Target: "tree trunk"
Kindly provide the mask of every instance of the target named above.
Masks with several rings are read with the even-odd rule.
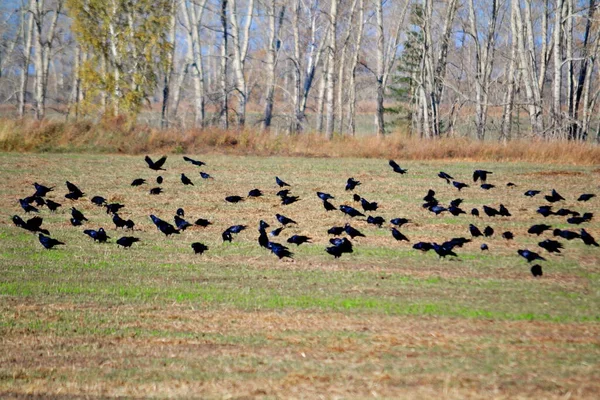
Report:
[[[265,103],[265,107],[263,125],[266,130],[271,126],[274,102],[275,86],[275,72],[277,64],[281,40],[280,37],[280,31],[282,26],[285,13],[285,5],[282,5],[277,16],[276,13],[276,0],[271,0],[267,7],[269,26],[269,40],[267,44],[267,70]]]
[[[221,106],[220,115],[221,127],[224,129],[228,129],[228,97],[227,82],[228,36],[227,11],[227,0],[221,0],[221,11],[220,15],[223,37],[221,45],[220,83],[221,97]]]
[[[326,138],[330,140],[333,136],[335,125],[335,107],[334,103],[335,77],[335,59],[337,50],[336,45],[337,17],[338,0],[331,0],[331,4],[329,16],[330,22],[328,57],[328,61],[326,71],[326,107],[327,111],[326,124]]]
[[[24,33],[25,43],[23,53],[23,65],[22,72],[20,77],[19,96],[18,114],[20,118],[24,117],[25,111],[27,88],[29,73],[29,65],[31,61],[31,54],[33,41],[35,34],[34,26],[33,11],[35,0],[30,0],[29,11],[27,14],[27,26]]]

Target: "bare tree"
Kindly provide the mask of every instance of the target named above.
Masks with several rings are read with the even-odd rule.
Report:
[[[265,106],[263,126],[267,130],[271,125],[273,112],[275,89],[275,73],[279,58],[279,52],[281,45],[281,41],[280,34],[285,14],[286,7],[283,3],[279,8],[279,12],[277,12],[277,4],[276,0],[267,0],[265,6],[267,11],[268,27],[268,39],[266,49],[267,54],[266,65],[267,74],[266,79],[266,85]]]
[[[245,66],[248,49],[250,33],[250,27],[252,23],[253,16],[254,0],[248,0],[245,15],[245,22],[240,30],[238,19],[237,0],[228,0],[228,12],[231,25],[231,33],[233,52],[232,66],[235,77],[235,86],[238,102],[238,107],[237,114],[239,127],[245,125],[246,111],[246,105],[248,101],[248,93],[245,75]]]

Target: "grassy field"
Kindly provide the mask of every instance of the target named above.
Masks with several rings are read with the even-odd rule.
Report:
[[[66,398],[80,397],[327,398],[597,398],[600,392],[600,249],[584,245],[580,240],[567,241],[562,255],[551,255],[536,245],[542,239],[525,233],[530,225],[544,222],[558,228],[571,228],[561,216],[544,219],[534,212],[545,200],[522,196],[527,189],[557,190],[568,199],[557,206],[595,213],[596,217],[582,226],[600,241],[600,198],[582,204],[574,200],[582,193],[599,193],[600,171],[597,167],[508,163],[401,162],[410,172],[406,175],[393,174],[386,160],[259,157],[195,155],[209,165],[202,168],[216,179],[200,180],[198,169],[174,154],[167,159],[163,194],[150,197],[148,184],[137,189],[128,185],[135,178],[155,179],[140,156],[4,153],[0,157],[0,398],[35,396]],[[358,219],[350,222],[367,236],[354,240],[355,252],[336,260],[325,252],[328,228],[349,222],[340,212],[325,212],[314,192],[323,190],[336,196],[333,204],[353,204],[351,195],[343,189],[350,175],[362,182],[355,192],[382,206],[376,214],[385,218],[406,217],[414,221],[400,229],[412,243],[397,243],[386,226],[381,230]],[[57,187],[48,197],[64,204],[54,215],[41,208],[45,228],[67,245],[47,252],[34,235],[11,224],[12,214],[24,215],[17,200],[33,193],[33,181]],[[281,261],[256,243],[258,220],[263,219],[276,228],[275,212],[298,221],[298,226],[286,229],[276,241],[282,242],[293,233],[311,235],[314,243],[291,248],[295,259]],[[507,218],[437,216],[421,208],[423,197],[431,187],[443,204],[457,197],[465,199],[463,208],[505,204],[514,216]],[[477,239],[457,251],[459,258],[440,259],[432,252],[422,253],[412,249],[412,244],[423,239],[440,242],[459,236],[469,237],[468,224],[491,225],[497,233],[491,238]],[[140,243],[125,251],[113,242],[126,233],[117,231],[106,212],[88,201],[95,194],[126,205],[120,215],[134,220]],[[206,228],[195,227],[165,239],[148,218],[151,213],[171,222],[178,207],[184,207],[187,221],[205,217],[214,223]],[[441,169],[469,184],[474,168],[495,171],[488,180],[498,186],[487,192],[475,186],[458,191],[435,176]],[[543,278],[533,279],[526,262],[515,251],[529,247],[546,257]],[[282,207],[276,195],[275,175],[283,178],[302,201]],[[225,203],[225,195],[245,195],[252,188],[261,188],[266,196],[236,204]],[[104,227],[112,238],[107,244],[97,244],[82,233],[83,229]],[[66,179],[78,185],[88,196],[74,203],[64,198]],[[249,225],[230,243],[222,243],[221,232],[233,223]],[[71,227],[69,208],[74,205],[91,220],[82,227]],[[210,247],[204,255],[195,255],[189,245],[198,240]],[[499,234],[507,229],[515,232],[515,240],[507,243]],[[179,177],[183,171],[196,185],[183,187]],[[489,253],[478,250],[484,241],[490,248]]]

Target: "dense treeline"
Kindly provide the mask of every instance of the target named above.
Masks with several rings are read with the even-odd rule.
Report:
[[[334,134],[355,135],[359,116],[373,115],[373,131],[382,136],[394,122],[405,124],[411,134],[424,137],[467,136],[505,140],[523,136],[597,141],[600,136],[597,101],[600,91],[597,60],[599,45],[598,0],[442,0],[133,0],[6,0],[0,7],[0,97],[3,113],[44,119],[49,112],[61,114],[68,120],[104,116],[153,115],[161,127],[254,126],[297,133],[309,131],[323,132],[330,139]]]

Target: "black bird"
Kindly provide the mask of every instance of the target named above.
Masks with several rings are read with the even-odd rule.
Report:
[[[390,220],[390,223],[399,227],[401,227],[405,224],[411,222],[409,219],[403,218],[395,218]]]
[[[133,245],[132,244],[140,241],[140,239],[135,237],[129,236],[125,236],[120,238],[116,241],[116,243],[124,248],[129,248]]]
[[[435,196],[435,191],[434,191],[431,189],[429,189],[427,194],[423,198],[424,201],[429,202],[436,201]]]
[[[62,245],[66,244],[43,234],[39,232],[38,238],[43,247],[47,249],[52,249],[54,246],[58,245]]]
[[[483,209],[484,213],[490,217],[494,217],[497,215],[499,215],[499,211],[492,207],[486,206],[488,205],[483,205]]]
[[[452,251],[454,247],[450,246],[446,246],[447,242],[446,242],[441,245],[438,244],[434,242],[432,245],[433,249],[440,258],[444,258],[447,256],[452,256],[457,257],[457,254]]]
[[[508,217],[512,216],[508,209],[502,204],[500,204],[498,212],[499,215],[502,216]]]
[[[542,267],[538,264],[536,264],[532,266],[530,271],[535,278],[540,277],[543,275]]]
[[[290,185],[282,180],[278,177],[276,176],[275,178],[276,184],[280,187],[288,186],[289,187]]]
[[[571,224],[575,224],[578,225],[584,222],[589,222],[593,217],[593,213],[585,213],[581,216],[575,216],[567,219],[567,223]]]
[[[192,225],[192,224],[177,215],[175,215],[174,218],[174,222],[176,227],[181,231],[183,231],[189,227],[193,226]]]
[[[483,184],[481,184],[480,187],[485,190],[489,190],[496,187],[494,186],[496,185],[485,183]]]
[[[579,212],[564,208],[562,208],[553,213],[555,214],[553,215],[561,216],[565,216],[570,215],[575,216],[579,216],[580,214]]]
[[[201,161],[192,159],[186,156],[183,156],[183,159],[188,162],[189,162],[194,165],[198,166],[202,166],[207,164],[206,163]]]
[[[199,173],[202,179],[214,179],[211,175],[205,172],[200,171],[202,172]]]
[[[46,205],[51,212],[52,212],[56,211],[58,207],[61,207],[61,204],[53,201],[49,199],[46,200]]]
[[[223,242],[229,241],[227,242],[232,242],[232,237],[231,233],[227,228],[226,230],[222,232],[222,238]]]
[[[276,214],[276,217],[279,222],[284,226],[290,224],[297,224],[297,222],[285,216],[280,214]]]
[[[162,167],[166,161],[167,157],[168,156],[164,156],[157,160],[158,161],[153,161],[150,157],[146,155],[144,160],[145,160],[148,165],[149,168],[156,171],[162,170],[166,170],[162,168]]]
[[[248,227],[245,225],[234,225],[227,228],[228,231],[232,233],[237,234],[246,229]]]
[[[563,230],[556,228],[558,229],[554,229],[553,234],[553,236],[558,236],[563,238],[567,240],[572,240],[577,238],[581,238],[581,235],[576,232],[571,231],[567,230]]]
[[[233,196],[229,196],[225,197],[225,201],[232,203],[236,203],[240,202],[244,200],[243,197],[235,195]]]
[[[275,237],[279,236],[281,232],[286,228],[284,227],[278,227],[280,228],[273,229],[270,233],[271,236]]]
[[[529,262],[536,260],[546,261],[546,259],[540,256],[538,253],[526,249],[520,250],[517,250],[518,254],[523,257]]]
[[[472,224],[469,225],[469,230],[472,236],[474,237],[478,237],[483,236],[482,232],[474,225]]]
[[[480,247],[481,251],[485,251],[489,250],[489,248],[487,244],[483,243]]]
[[[328,229],[327,233],[331,235],[338,236],[345,232],[345,228],[343,227],[336,226],[334,227],[330,227],[332,228]]]
[[[413,249],[414,249],[426,252],[433,249],[433,244],[428,242],[419,242],[413,245]]]
[[[450,206],[457,207],[458,207],[462,204],[463,200],[464,199],[458,198],[456,199],[455,199],[450,202]]]
[[[551,210],[552,208],[552,206],[541,206],[535,211],[545,217],[549,217],[547,216],[552,215],[555,213]]]
[[[370,202],[363,198],[361,198],[361,205],[363,209],[365,212],[370,211],[375,211],[378,209],[378,205],[377,202]]]
[[[361,196],[356,193],[354,193],[353,196],[353,201],[356,202],[360,202],[361,198]]]
[[[461,214],[466,214],[466,212],[460,208],[456,206],[451,205],[447,210],[448,211],[454,216],[458,216]]]
[[[322,200],[324,201],[332,199],[334,199],[334,196],[330,195],[332,194],[321,192],[316,192],[317,196]]]
[[[100,230],[87,229],[82,232],[90,237],[95,240],[93,241],[97,241],[100,243],[105,243],[110,237],[108,236],[103,228],[98,229]]]
[[[196,220],[194,224],[202,227],[206,227],[212,224],[209,220],[201,218],[200,218]]]
[[[404,174],[408,171],[407,169],[403,169],[393,160],[389,160],[388,164],[389,162],[390,167],[392,167],[393,171],[400,174]]]
[[[391,228],[392,236],[398,241],[405,241],[409,242],[409,239],[397,229],[394,227]]]
[[[547,201],[552,203],[557,202],[561,200],[566,200],[554,189],[552,189],[551,195],[546,195],[545,198]]]
[[[307,236],[299,235],[294,235],[287,239],[288,244],[289,243],[292,243],[298,245],[298,246],[304,243],[310,243],[311,238]]]
[[[344,253],[353,253],[353,246],[351,242],[346,238],[333,238],[335,239],[330,239],[330,243],[334,245],[326,248],[326,252],[334,256],[334,258],[339,258]]]
[[[120,212],[118,211],[126,206],[118,203],[111,203],[105,205],[107,214],[114,214]]]
[[[75,218],[70,218],[70,222],[72,226],[80,226],[82,225],[82,221],[79,220]]]
[[[84,196],[85,194],[74,184],[66,180],[66,184],[68,191],[69,189],[69,193],[66,194],[65,197],[72,200],[76,200]]]
[[[135,226],[135,222],[130,219],[129,219],[125,221],[125,228],[129,229],[133,231]]]
[[[12,220],[15,225],[31,232],[40,232],[46,235],[50,235],[49,231],[40,227],[43,222],[43,218],[37,216],[32,218],[25,221],[17,215],[12,216]]]
[[[494,229],[492,227],[488,226],[484,229],[483,233],[485,237],[489,237],[493,236],[494,232]]]
[[[531,234],[541,235],[544,231],[549,230],[553,227],[550,226],[545,224],[536,224],[538,225],[533,225],[528,229],[528,233]]]
[[[156,179],[157,184],[159,184],[159,185],[163,183],[163,178],[162,176],[158,176]]]
[[[597,196],[594,194],[581,194],[577,200],[578,201],[582,201],[586,202],[592,198]]]
[[[433,205],[429,207],[429,211],[430,211],[438,215],[445,211],[449,211],[446,208],[438,205]]]
[[[354,208],[350,206],[346,205],[340,205],[339,207],[340,211],[347,215],[351,217],[364,216],[362,217],[366,216]]]
[[[586,230],[582,228],[580,231],[580,237],[585,244],[588,245],[599,247],[599,245],[596,241]]]
[[[124,228],[126,225],[126,221],[117,214],[119,213],[115,213],[114,215],[113,213],[112,221],[115,225],[116,228]]]
[[[96,205],[101,207],[102,206],[106,203],[106,199],[104,197],[100,196],[94,196],[93,198],[92,196],[91,202]]]
[[[176,211],[176,215],[181,216],[179,217],[183,217],[185,216],[185,212],[184,209],[180,207]]]
[[[386,222],[384,218],[380,216],[374,216],[376,217],[368,216],[366,221],[367,223],[375,225],[381,228],[384,223]]]
[[[269,242],[267,248],[280,259],[287,257],[288,258],[292,258],[293,254],[287,247],[278,243],[273,242]]]
[[[477,208],[473,208],[471,211],[471,215],[477,217],[481,216],[480,215],[479,210]]]
[[[265,230],[269,226],[265,221],[261,220],[260,222],[258,232],[259,230],[259,235],[258,242],[261,247],[268,248],[269,241]]]
[[[146,180],[141,178],[137,178],[132,181],[131,186],[141,186],[141,185],[146,183]]]
[[[453,177],[446,173],[442,171],[440,171],[437,176],[443,179],[445,179],[448,184],[450,184],[450,181],[454,179]]]
[[[290,191],[289,189],[284,189],[280,190],[275,194],[281,198],[283,198],[289,195]]]
[[[159,230],[167,236],[171,235],[172,234],[180,234],[180,233],[174,226],[167,222],[159,218],[154,215],[150,215],[150,217],[157,228]]]
[[[560,249],[562,249],[563,245],[559,242],[554,240],[548,239],[538,243],[538,245],[546,250],[551,253],[561,253]]]
[[[511,240],[514,239],[514,235],[513,233],[509,231],[504,231],[501,236],[505,239],[507,240]]]
[[[476,182],[477,182],[478,179],[481,179],[482,183],[485,183],[487,179],[487,175],[490,174],[494,173],[489,171],[483,170],[475,170],[473,174],[473,181]]]
[[[33,196],[44,197],[50,192],[53,191],[54,187],[47,187],[36,182],[33,184],[36,190]]]
[[[152,195],[157,195],[163,192],[162,188],[158,187],[154,187],[156,188],[152,188],[149,193]]]
[[[505,185],[508,187],[514,187],[517,185],[512,182],[509,182]]]
[[[333,204],[332,204],[326,200],[323,200],[323,205],[326,211],[338,210],[337,209]]]
[[[297,196],[284,196],[282,197],[281,198],[281,204],[284,205],[288,205],[293,203],[299,200],[299,197]]]
[[[183,173],[181,175],[181,182],[185,185],[194,185],[192,181]]]
[[[34,204],[38,206],[42,206],[46,203],[43,197],[33,195],[25,198],[24,197],[25,202],[30,203],[28,204],[36,203]]]
[[[249,197],[259,197],[263,195],[262,191],[256,188],[249,191],[248,196]]]
[[[365,237],[365,235],[361,233],[361,232],[354,228],[350,225],[349,224],[345,224],[344,229],[345,233],[347,234],[353,239],[356,237]]]
[[[208,246],[200,242],[195,242],[191,244],[192,249],[193,249],[195,254],[204,254],[202,253],[208,250]]]
[[[78,210],[74,207],[71,208],[71,213],[72,217],[80,221],[88,221],[88,220],[84,215],[83,213]]]
[[[529,190],[525,192],[524,195],[529,197],[533,197],[542,192],[538,190]]]
[[[39,212],[39,210],[35,207],[30,204],[24,199],[19,199],[20,206],[21,206],[26,213],[33,212]]]
[[[443,243],[443,246],[450,248],[459,247],[459,248],[463,247],[464,244],[471,242],[471,239],[461,238],[463,237],[459,237],[457,238],[453,238],[450,240]]]
[[[453,186],[456,187],[459,191],[463,188],[468,187],[470,186],[466,184],[461,182],[456,181],[452,181]]]
[[[345,188],[346,191],[350,191],[355,189],[356,187],[357,186],[361,184],[361,182],[356,180],[354,180],[354,178],[350,177],[352,178],[348,178]]]

